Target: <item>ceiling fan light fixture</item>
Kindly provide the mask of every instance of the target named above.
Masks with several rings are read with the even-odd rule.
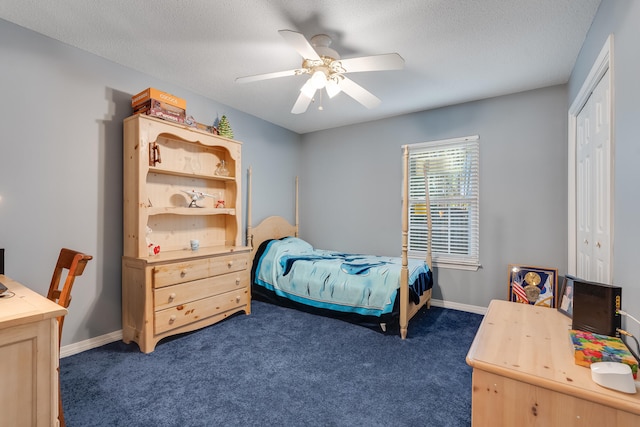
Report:
[[[323,71],[319,70],[316,70],[313,74],[310,80],[316,89],[320,89],[324,88],[327,83],[327,79],[326,75]]]
[[[316,88],[313,83],[312,78],[309,78],[301,88],[300,91],[302,93],[308,98],[313,98],[314,95],[317,89]]]
[[[330,99],[334,97],[341,92],[341,89],[335,79],[336,78],[329,78],[327,82],[325,88]]]

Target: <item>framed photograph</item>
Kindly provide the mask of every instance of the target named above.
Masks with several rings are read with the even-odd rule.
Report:
[[[574,277],[568,275],[564,278],[562,287],[557,299],[558,301],[558,311],[562,313],[571,318],[573,317],[573,307],[574,285]]]
[[[552,308],[556,308],[557,273],[557,269],[549,268],[509,264],[509,301]]]

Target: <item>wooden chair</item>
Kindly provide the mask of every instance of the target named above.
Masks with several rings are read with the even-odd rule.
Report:
[[[86,264],[94,257],[69,249],[63,248],[60,252],[53,274],[47,296],[48,299],[60,305],[65,308],[69,307],[72,298],[71,291],[76,277],[82,275]],[[65,427],[65,423],[62,404],[61,388],[59,383],[59,417],[60,427]],[[65,316],[60,316],[58,319],[59,334],[58,335],[60,348],[63,325]],[[67,275],[61,288],[60,287],[62,276],[66,269]]]

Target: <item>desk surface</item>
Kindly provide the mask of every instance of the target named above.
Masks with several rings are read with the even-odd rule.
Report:
[[[10,297],[0,297],[0,329],[2,329],[64,315],[68,312],[66,309],[15,281],[4,275],[0,275],[0,281],[15,295]]]
[[[548,308],[497,300],[493,300],[490,305],[467,355],[467,363],[474,368],[562,393],[609,406],[636,414],[640,414],[640,392],[629,394],[606,389],[592,381],[590,369],[574,364],[573,349],[568,332],[571,328],[571,320],[556,310]]]

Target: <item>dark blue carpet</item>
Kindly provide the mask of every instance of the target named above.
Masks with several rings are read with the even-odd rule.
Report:
[[[136,344],[113,343],[62,359],[60,363],[62,394],[66,420],[69,427],[102,426],[418,426],[470,426],[471,400],[471,368],[465,364],[466,354],[482,319],[480,315],[435,307],[422,311],[410,322],[408,339],[402,341],[395,330],[386,334],[364,327],[254,300],[251,315],[240,314],[198,331],[163,340],[152,354],[140,353]]]

